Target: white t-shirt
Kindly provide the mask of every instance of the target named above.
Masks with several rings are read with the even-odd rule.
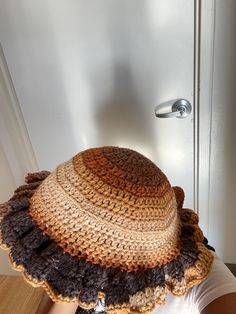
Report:
[[[185,296],[180,297],[174,296],[171,293],[167,295],[167,301],[165,305],[159,306],[156,307],[152,314],[174,314],[178,313],[185,314],[200,314],[203,309],[210,303],[215,299],[225,294],[236,292],[236,279],[227,267],[213,251],[215,257],[214,258],[212,269],[210,273],[206,279],[200,284],[193,287],[187,292]]]

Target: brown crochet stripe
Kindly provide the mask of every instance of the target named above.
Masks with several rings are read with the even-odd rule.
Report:
[[[166,177],[162,171],[150,160],[144,156],[137,152],[130,149],[124,149],[126,148],[121,149],[117,147],[102,147],[100,150],[103,155],[107,160],[111,161],[112,165],[116,165],[120,169],[123,171],[123,176],[126,180],[135,184],[147,187],[151,186],[155,187],[159,184],[161,186],[164,182],[168,181]],[[161,192],[158,197],[162,196]]]
[[[111,186],[128,192],[134,195],[142,197],[150,197],[161,198],[171,187],[166,177],[160,170],[157,166],[152,170],[151,175],[147,165],[148,163],[146,158],[141,155],[137,153],[139,158],[141,157],[143,162],[142,167],[143,171],[147,176],[143,178],[140,176],[135,176],[135,172],[139,172],[141,168],[139,163],[137,163],[135,159],[133,161],[134,165],[131,169],[134,173],[126,172],[122,171],[121,166],[123,161],[121,157],[129,151],[135,156],[135,152],[127,149],[119,156],[120,160],[120,169],[117,165],[113,165],[112,162],[105,158],[101,150],[102,149],[94,149],[88,150],[81,153],[73,158],[73,163],[76,171],[80,172],[80,164],[77,163],[78,158],[81,157],[86,168],[88,169],[105,183]],[[142,184],[142,179],[144,179],[145,184]],[[129,159],[129,165],[133,159]],[[107,148],[103,148],[103,152],[104,150]]]
[[[184,192],[182,188],[177,186],[174,186],[173,189],[176,197],[177,203],[177,208],[181,210],[183,206],[184,200]]]

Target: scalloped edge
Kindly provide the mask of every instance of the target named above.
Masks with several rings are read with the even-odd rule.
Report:
[[[175,283],[175,279],[170,277],[166,284],[165,288],[163,288],[163,296],[166,297],[167,291],[171,292],[175,296],[180,297],[186,293],[190,288],[202,282],[208,277],[214,258],[213,254],[201,243],[197,243],[200,250],[200,259],[197,260],[194,265],[188,268],[184,272],[184,276],[183,283],[185,287],[181,293],[174,292]],[[49,295],[53,302],[66,304],[69,303],[77,303],[81,308],[86,309],[92,309],[97,305],[99,298],[104,298],[106,293],[99,291],[98,294],[98,298],[96,303],[87,304],[82,302],[77,298],[72,299],[68,297],[64,297],[56,292],[50,285],[46,280],[40,281],[28,274],[26,270],[23,265],[17,265],[14,261],[9,251],[8,258],[11,268],[22,273],[24,280],[34,287],[42,287]],[[138,314],[136,313],[148,314],[158,305],[162,305],[166,304],[165,298],[163,301],[159,299],[156,300],[150,299],[150,302],[146,302],[146,307],[143,311],[132,307],[129,302],[125,304],[114,306],[105,306],[105,310],[110,314]],[[206,254],[211,257],[208,261],[207,268],[201,273],[199,266],[201,259]],[[136,295],[130,296],[135,298],[137,294],[143,293],[145,294],[146,289],[158,289],[158,287],[154,288],[150,288],[146,287],[144,291],[140,291],[135,294]],[[195,272],[199,273],[199,277],[197,279],[196,276]],[[193,273],[193,278],[191,278],[191,273]],[[7,249],[9,250],[9,246]]]

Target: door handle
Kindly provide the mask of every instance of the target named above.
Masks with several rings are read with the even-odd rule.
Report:
[[[161,105],[156,106],[155,109],[155,116],[159,118],[174,118],[172,117],[181,118],[185,118],[190,114],[192,109],[191,104],[188,100],[184,99],[179,99],[173,103],[171,108],[171,112],[166,112],[162,113],[158,112],[161,106],[163,109],[163,106]],[[168,103],[169,105],[169,102]]]

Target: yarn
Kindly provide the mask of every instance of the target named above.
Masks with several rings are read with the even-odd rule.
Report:
[[[24,279],[34,286],[40,286],[44,288],[53,301],[62,303],[75,302],[83,309],[93,309],[97,304],[102,295],[105,301],[105,310],[110,313],[148,313],[158,304],[164,304],[167,291],[179,296],[185,294],[188,289],[204,280],[210,271],[213,260],[213,256],[198,224],[198,216],[193,210],[183,208],[184,192],[180,187],[172,187],[164,173],[151,161],[137,152],[127,148],[111,147],[101,147],[85,150],[58,166],[51,172],[45,171],[28,174],[25,179],[26,184],[17,188],[11,198],[0,206],[0,247],[9,250],[9,260],[13,268],[23,272]]]

